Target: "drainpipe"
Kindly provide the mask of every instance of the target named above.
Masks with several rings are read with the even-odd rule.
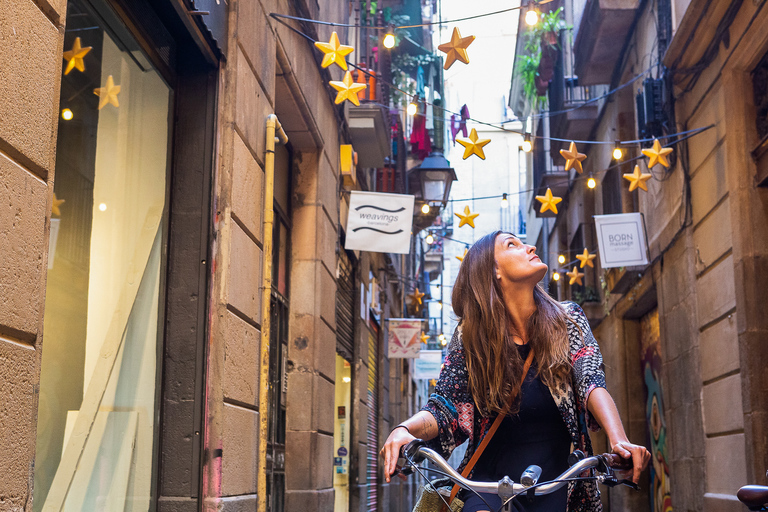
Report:
[[[288,139],[276,115],[272,114],[267,116],[266,125],[265,185],[263,221],[264,230],[263,243],[262,296],[261,319],[261,352],[259,386],[259,419],[260,425],[258,455],[259,459],[258,498],[258,510],[267,510],[266,466],[267,439],[269,422],[268,402],[271,320],[270,310],[272,279],[272,237],[274,218],[273,204],[274,200],[274,155],[276,143],[286,144]]]

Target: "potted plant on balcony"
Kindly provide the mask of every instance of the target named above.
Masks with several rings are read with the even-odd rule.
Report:
[[[542,14],[540,21],[526,34],[525,51],[518,56],[518,72],[523,80],[523,91],[526,98],[532,105],[533,110],[537,110],[546,100],[546,96],[549,83],[554,76],[554,67],[558,57],[559,47],[559,31],[567,27],[561,17],[562,7],[554,11]]]

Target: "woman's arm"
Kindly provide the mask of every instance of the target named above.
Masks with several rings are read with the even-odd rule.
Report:
[[[427,411],[421,411],[416,414],[393,429],[386,441],[380,453],[384,460],[385,480],[390,483],[390,477],[396,469],[396,465],[399,455],[401,447],[407,444],[414,439],[431,440],[438,436],[438,425],[433,415]]]
[[[599,424],[606,432],[612,452],[624,458],[632,458],[634,468],[629,476],[637,484],[640,475],[647,465],[650,459],[650,454],[645,447],[630,443],[624,430],[618,411],[612,398],[605,388],[598,387],[592,390],[588,397],[587,408]]]

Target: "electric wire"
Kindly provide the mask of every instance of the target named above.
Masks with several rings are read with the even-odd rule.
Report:
[[[274,18],[282,18],[314,24],[328,26],[350,28],[363,28],[375,30],[387,30],[391,29],[395,30],[426,27],[435,25],[448,24],[486,17],[513,11],[522,9],[522,5],[501,10],[449,20],[443,20],[418,24],[406,25],[383,26],[377,25],[348,24],[324,21],[276,13],[269,13]]]
[[[609,144],[614,145],[617,140],[607,141],[593,141],[566,139],[554,137],[544,137],[517,130],[508,129],[503,126],[478,120],[473,118],[465,119],[477,124],[497,129],[504,132],[528,135],[535,139],[562,142],[573,142],[590,145]],[[447,113],[460,116],[461,114],[441,106],[421,100],[419,95],[403,90],[392,83],[379,81],[420,103],[428,105]],[[307,19],[273,13],[269,15],[291,30],[314,44],[317,40],[283,21],[281,18],[297,19],[303,21]],[[623,145],[651,142],[657,139],[679,136],[702,129],[694,129],[687,132],[675,133],[657,137],[623,141],[618,141]],[[347,61],[348,65],[370,77],[380,80],[381,79],[367,69]],[[367,103],[390,109],[405,113],[405,109],[398,107],[393,108],[376,102]],[[643,74],[635,76],[627,83],[616,88],[611,93],[615,92],[635,81]],[[652,67],[642,73],[648,72]]]

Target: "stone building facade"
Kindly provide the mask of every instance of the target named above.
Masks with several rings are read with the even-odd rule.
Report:
[[[762,28],[768,20],[764,2],[558,2],[573,34],[566,38],[553,79],[547,91],[553,114],[536,121],[541,151],[532,153],[529,172],[540,194],[551,184],[563,181],[561,214],[543,219],[531,208],[528,237],[545,249],[551,270],[546,283],[556,297],[581,301],[604,354],[609,385],[631,440],[648,446],[654,457],[642,494],[612,488],[603,494],[610,510],[743,510],[734,495],[740,486],[752,483],[765,484],[768,459],[766,352],[764,315],[759,311],[765,284],[766,199],[764,183],[766,37]],[[647,236],[649,265],[638,267],[585,269],[584,286],[569,286],[566,275],[584,248],[595,254],[598,244],[592,215],[642,212]],[[657,138],[674,148],[670,169],[655,167],[647,190],[630,192],[622,174],[631,173],[636,163],[648,173],[640,150],[651,143],[628,142],[621,160],[612,159],[613,142]],[[558,151],[568,145],[548,138],[605,141],[602,145],[578,144],[586,156],[583,175],[565,171]],[[712,126],[698,134],[664,139],[666,135]],[[586,179],[590,175],[598,180],[596,189],[587,188]],[[552,271],[559,271],[563,279],[552,281]],[[567,264],[556,263],[562,253]]]
[[[3,477],[0,486],[0,510],[273,510],[410,510],[414,489],[408,484],[383,484],[375,455],[392,426],[413,413],[418,393],[407,361],[386,358],[387,318],[403,316],[403,276],[409,269],[404,256],[344,251],[343,242],[347,195],[339,174],[339,146],[352,140],[346,109],[335,105],[327,81],[341,78],[340,70],[323,70],[311,43],[269,15],[273,12],[337,22],[349,22],[348,2],[258,1],[19,0],[6,5],[0,17],[0,192],[0,443]],[[350,351],[340,350],[338,282],[343,273],[349,300]],[[293,23],[312,37],[328,41],[331,30]],[[359,167],[357,188],[376,188],[367,168]],[[267,139],[269,115],[279,121],[274,151]],[[270,160],[274,161],[274,183],[269,179]]]

